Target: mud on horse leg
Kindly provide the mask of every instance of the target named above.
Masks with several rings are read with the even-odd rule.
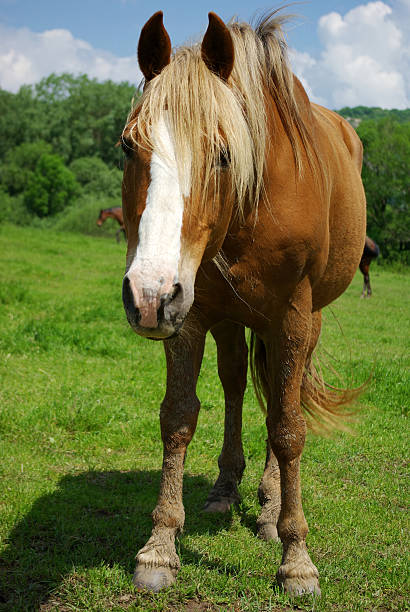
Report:
[[[175,536],[182,530],[185,518],[182,496],[182,487],[185,453],[195,431],[200,404],[195,391],[203,354],[205,334],[198,332],[197,339],[188,341],[180,337],[164,342],[167,364],[167,387],[160,413],[161,432],[163,444],[163,460],[161,481],[158,502],[152,514],[153,526],[151,536],[146,544],[137,554],[137,564],[134,575],[133,581],[137,588],[156,592],[172,584],[180,567],[180,563],[175,547]]]
[[[210,512],[225,512],[229,510],[232,504],[240,500],[238,488],[245,467],[245,463],[241,438],[243,397],[246,388],[247,376],[248,351],[245,339],[245,331],[242,325],[227,321],[222,321],[211,330],[217,344],[218,364],[218,371],[225,395],[225,422],[223,447],[218,462],[220,472],[217,480],[208,497],[203,510]]]

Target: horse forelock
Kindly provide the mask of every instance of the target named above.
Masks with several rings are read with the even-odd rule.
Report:
[[[297,168],[301,169],[300,141],[309,150],[310,137],[298,110],[293,91],[293,76],[287,60],[286,47],[281,26],[286,17],[273,14],[261,19],[254,30],[249,24],[232,22],[228,26],[234,43],[235,59],[233,71],[227,83],[211,72],[202,60],[200,43],[176,49],[170,62],[159,75],[146,84],[144,91],[136,106],[130,114],[125,130],[135,145],[163,156],[154,136],[156,127],[165,117],[171,131],[180,173],[186,173],[186,161],[190,159],[190,174],[191,196],[207,206],[209,191],[217,192],[219,175],[217,161],[221,153],[228,152],[231,186],[238,210],[242,211],[245,198],[256,205],[263,190],[263,176],[267,143],[271,136],[267,132],[265,97],[267,90],[275,100],[283,126],[292,146]]]
[[[187,164],[190,163],[190,173],[191,197],[204,207],[210,192],[217,193],[220,174],[218,162],[221,153],[228,154],[232,187],[237,202],[240,208],[247,193],[252,193],[254,189],[254,165],[252,140],[240,93],[236,87],[229,86],[210,71],[201,58],[200,45],[185,47],[176,51],[170,64],[164,68],[161,74],[148,83],[127,127],[127,132],[136,145],[160,155],[164,154],[155,138],[156,127],[165,117],[171,133],[180,175],[185,174]]]

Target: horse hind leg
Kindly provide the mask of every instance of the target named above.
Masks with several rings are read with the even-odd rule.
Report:
[[[266,541],[275,540],[279,540],[277,528],[277,524],[280,512],[281,504],[280,472],[278,462],[274,454],[268,439],[266,445],[267,447],[265,469],[258,488],[258,497],[261,508],[261,512],[257,520],[257,533],[258,537]]]
[[[369,276],[369,266],[370,264],[368,260],[362,258],[362,259],[359,265],[359,268],[363,275],[363,288],[361,297],[363,298],[370,297],[371,295],[370,283]]]
[[[367,275],[367,297],[371,297],[372,296],[372,292],[370,282],[369,268],[368,270]],[[369,266],[370,268],[370,263]]]
[[[241,438],[243,397],[246,388],[248,351],[245,339],[245,332],[243,326],[229,321],[223,321],[210,330],[217,344],[218,366],[218,371],[225,395],[225,422],[223,447],[218,462],[220,472],[218,478],[209,494],[204,507],[205,512],[227,512],[233,503],[237,503],[240,499],[238,488],[245,467],[245,463]]]
[[[258,490],[258,497],[261,508],[261,512],[257,520],[257,536],[266,541],[274,540],[275,541],[279,540],[277,528],[277,523],[280,515],[281,503],[280,468],[276,457],[270,445],[269,440],[266,441],[267,448],[265,466],[264,472]],[[306,369],[308,369],[313,351],[317,344],[320,335],[321,327],[321,310],[312,314],[312,326],[308,351],[306,361]]]

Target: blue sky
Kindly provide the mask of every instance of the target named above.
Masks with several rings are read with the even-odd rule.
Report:
[[[137,83],[140,77],[135,60],[135,51],[140,29],[153,12],[160,9],[164,11],[164,21],[174,46],[199,37],[206,27],[208,10],[213,10],[226,20],[233,16],[248,21],[259,11],[279,4],[251,3],[247,0],[226,1],[182,0],[155,2],[142,0],[0,0],[0,86],[14,91],[24,82],[33,82],[51,72],[84,72],[101,79],[127,80]],[[294,71],[300,76],[313,99],[332,107],[361,104],[403,108],[409,106],[410,42],[410,0],[377,0],[370,2],[354,0],[300,2],[286,10],[300,16],[286,27]]]
[[[200,35],[207,26],[207,14],[211,10],[217,13],[222,19],[227,20],[234,16],[246,21],[250,20],[258,9],[267,9],[280,5],[279,3],[265,4],[252,3],[247,0],[227,1],[191,0],[164,0],[156,2],[140,0],[0,0],[0,22],[16,28],[26,27],[36,32],[52,29],[63,28],[70,30],[75,37],[87,41],[97,48],[104,49],[121,56],[132,54],[135,50],[138,34],[145,21],[157,10],[163,10],[165,23],[174,45],[180,45],[193,35]],[[310,51],[319,48],[319,43],[316,33],[317,23],[321,15],[334,11],[345,13],[360,3],[354,0],[316,1],[304,2],[289,8],[288,12],[297,13],[302,17],[289,28],[290,43],[300,46],[300,50]]]

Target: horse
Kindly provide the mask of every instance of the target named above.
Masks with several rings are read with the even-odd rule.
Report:
[[[195,391],[208,330],[216,340],[218,371],[225,395],[225,426],[218,477],[204,505],[207,512],[227,512],[239,499],[238,488],[245,466],[241,437],[243,398],[247,380],[248,354],[244,328],[250,328],[250,366],[257,397],[265,411],[268,436],[266,463],[258,491],[262,511],[257,522],[258,535],[265,540],[280,539],[284,553],[275,579],[289,595],[320,594],[318,574],[306,547],[307,524],[301,502],[300,463],[310,414],[325,423],[351,396],[349,388],[337,393],[324,385],[311,360],[321,329],[321,310],[341,295],[353,278],[363,251],[366,224],[365,197],[361,180],[362,145],[351,125],[333,112],[310,102],[304,89],[289,67],[282,26],[284,18],[276,11],[261,19],[255,28],[245,23],[225,23],[212,11],[202,42],[172,50],[160,10],[143,26],[138,43],[138,61],[145,80],[142,95],[128,116],[120,139],[125,156],[123,180],[123,212],[128,241],[122,295],[127,321],[139,336],[164,342],[167,371],[166,391],[160,410],[163,463],[158,502],[152,514],[153,528],[147,543],[138,553],[133,581],[138,589],[157,592],[175,582],[180,564],[174,539],[182,530],[185,516],[182,498],[183,467],[186,450],[195,432],[200,404]]]
[[[371,261],[379,256],[380,251],[379,247],[371,238],[366,235],[364,248],[362,256],[359,264],[359,268],[363,275],[364,279],[363,290],[361,296],[363,298],[367,297],[371,297],[372,293],[370,283],[369,270]]]
[[[105,222],[107,218],[112,218],[116,220],[120,226],[120,229],[116,233],[116,239],[118,243],[120,240],[120,235],[122,231],[126,240],[126,232],[124,224],[122,207],[112,207],[105,209],[101,209],[97,220],[97,224],[100,228],[104,222]]]

